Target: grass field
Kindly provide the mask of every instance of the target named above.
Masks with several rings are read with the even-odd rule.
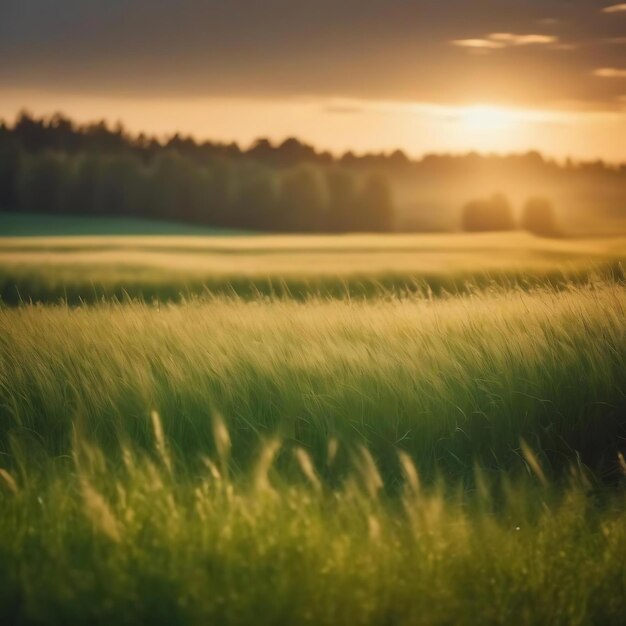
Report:
[[[213,229],[209,227],[191,225],[186,223],[132,218],[115,218],[100,216],[89,217],[53,215],[0,211],[0,239],[18,237],[71,236],[113,236],[178,235],[228,235],[236,232],[223,229]]]
[[[621,262],[626,256],[626,238],[545,240],[520,232],[508,233],[425,235],[257,236],[202,237],[152,236],[17,237],[0,239],[0,295],[5,303],[64,300],[71,303],[97,301],[104,297],[175,300],[208,292],[255,298],[261,295],[301,298],[311,295],[347,296],[370,296],[390,293],[464,291],[469,282],[476,286],[495,284],[562,282],[566,280],[587,280],[590,274],[601,272],[610,277],[624,277]]]
[[[626,286],[621,265],[625,240],[542,240],[519,234],[497,235],[177,238],[12,238],[0,244],[4,306],[0,314],[0,623],[183,624],[622,624],[626,608],[626,323]]]

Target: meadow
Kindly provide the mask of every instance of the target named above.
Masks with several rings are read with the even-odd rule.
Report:
[[[626,257],[626,237],[553,239],[535,237],[523,232],[504,233],[473,233],[384,235],[362,234],[325,236],[295,235],[146,236],[128,234],[110,235],[0,237],[0,296],[5,303],[63,301],[73,304],[109,299],[180,300],[194,295],[223,294],[253,299],[263,296],[303,299],[310,296],[359,297],[402,295],[409,293],[458,293],[475,287],[544,284],[559,286],[572,281],[585,282],[599,273],[612,280],[623,278],[622,260]],[[36,219],[32,228],[40,228]]]
[[[626,606],[626,449],[626,289],[622,267],[624,239],[546,240],[519,234],[493,235],[290,237],[9,237],[0,244],[4,304],[0,317],[0,622],[25,624],[89,623],[238,624],[621,624]]]

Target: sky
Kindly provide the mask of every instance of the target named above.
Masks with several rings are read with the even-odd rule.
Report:
[[[100,119],[123,122],[129,129],[163,135],[176,132],[247,145],[260,136],[279,141],[291,135],[333,152],[402,149],[414,156],[431,152],[517,152],[536,149],[554,157],[626,161],[626,3],[597,0],[153,0],[0,0],[0,116],[11,121],[22,107],[40,115],[61,111],[81,121]]]

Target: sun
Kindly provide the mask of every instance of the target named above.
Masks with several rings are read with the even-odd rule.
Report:
[[[459,123],[467,132],[473,132],[486,133],[511,129],[515,124],[514,115],[509,111],[499,107],[487,105],[473,105],[462,108],[459,113]]]

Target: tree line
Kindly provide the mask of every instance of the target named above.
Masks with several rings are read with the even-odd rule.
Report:
[[[199,147],[192,140],[172,139],[162,146],[154,139],[128,137],[122,128],[111,130],[104,123],[78,128],[61,116],[37,121],[24,113],[12,128],[5,125],[0,129],[0,209],[40,213],[138,217],[178,220],[211,226],[269,231],[308,232],[388,231],[393,229],[394,210],[391,187],[385,175],[378,171],[355,171],[331,159],[321,162],[292,156],[271,160],[253,157],[267,146],[259,141],[244,160],[236,147],[213,144],[200,155],[192,153]],[[293,140],[286,145],[287,152],[307,151],[306,147]]]
[[[13,172],[8,175],[4,167],[4,205],[21,211],[54,214],[135,217],[183,221],[210,226],[271,231],[308,232],[385,231],[392,229],[393,210],[389,183],[379,174],[373,173],[360,177],[340,167],[323,169],[307,163],[279,171],[254,163],[235,163],[221,158],[201,166],[174,151],[164,151],[147,163],[130,154],[69,154],[46,151],[36,154],[22,154],[11,163]]]
[[[502,231],[514,230],[519,227],[534,234],[547,237],[558,237],[562,235],[562,231],[557,222],[553,205],[549,199],[541,196],[533,196],[527,199],[521,211],[519,222],[515,219],[511,204],[506,196],[500,193],[496,193],[489,197],[471,201],[464,206],[462,214],[462,226],[464,230],[469,232]]]
[[[553,187],[575,190],[591,206],[609,209],[619,216],[626,210],[626,165],[609,165],[601,161],[556,163],[535,152],[517,155],[428,155],[419,160],[411,160],[401,151],[355,155],[351,151],[337,157],[291,138],[277,144],[261,138],[245,150],[235,143],[203,142],[176,134],[166,139],[128,133],[121,124],[111,126],[104,122],[79,125],[61,114],[37,118],[23,111],[11,125],[0,121],[0,210],[173,219],[211,226],[274,231],[335,232],[362,231],[386,231],[403,228],[408,216],[440,212],[442,207],[423,207],[423,198],[433,198],[432,190],[469,189],[474,180],[509,181],[512,175],[525,181],[529,190]],[[521,219],[516,219],[507,199],[499,194],[467,203],[459,195],[448,210],[461,212],[461,226],[466,230],[498,230],[522,227],[544,235],[558,233],[553,207],[547,198],[531,198],[522,209]]]

